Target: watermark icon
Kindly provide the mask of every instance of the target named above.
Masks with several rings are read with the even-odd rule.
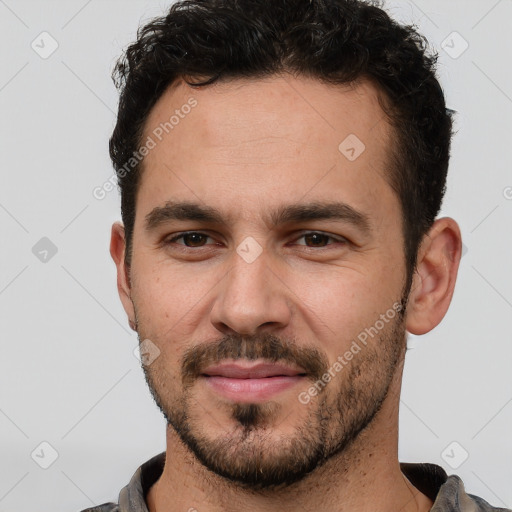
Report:
[[[310,402],[312,397],[317,396],[326,386],[354,357],[357,353],[361,352],[362,348],[360,344],[366,347],[368,337],[374,338],[384,327],[391,320],[395,317],[397,313],[401,311],[403,307],[400,302],[395,302],[385,313],[380,315],[378,320],[370,327],[365,329],[358,334],[357,341],[353,340],[349,349],[344,354],[337,357],[337,359],[331,366],[326,373],[305,391],[301,392],[298,396],[299,403],[306,405]]]
[[[56,449],[47,441],[43,441],[32,451],[31,456],[35,463],[43,469],[47,469],[58,459],[59,455]]]
[[[162,122],[154,129],[137,151],[134,151],[132,155],[122,167],[118,171],[113,173],[102,185],[94,187],[92,194],[95,199],[99,200],[103,200],[111,191],[115,189],[119,179],[123,179],[138,166],[139,163],[156,147],[158,142],[162,141],[164,134],[170,133],[180,122],[180,120],[185,118],[198,103],[195,98],[191,97],[184,104],[171,115],[168,121]]]
[[[235,251],[248,263],[253,263],[259,256],[262,253],[263,249],[259,243],[252,237],[248,236],[239,245]]]
[[[465,40],[461,34],[456,31],[452,31],[442,42],[441,47],[452,59],[456,59],[460,57],[467,49],[469,47],[469,43]]]
[[[469,454],[459,442],[453,441],[442,451],[441,456],[444,461],[454,470],[458,469],[467,459],[469,456]]]
[[[31,48],[43,59],[47,59],[58,49],[59,45],[56,39],[47,32],[43,31],[33,40],[31,44]]]
[[[57,246],[47,237],[42,237],[32,248],[32,253],[43,263],[47,263],[57,254],[58,250]]]
[[[150,340],[149,339],[145,339],[134,349],[133,353],[139,362],[144,366],[148,366],[152,364],[159,356],[161,352],[157,345]]]
[[[365,150],[365,144],[354,134],[350,134],[339,144],[338,149],[349,161],[355,161]]]
[[[508,186],[503,189],[503,194],[504,198],[508,200],[512,200],[512,186]]]

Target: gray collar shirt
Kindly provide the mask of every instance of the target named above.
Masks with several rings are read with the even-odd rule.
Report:
[[[488,502],[476,496],[466,493],[462,480],[456,475],[449,476],[439,465],[424,463],[400,463],[401,471],[414,486],[434,502],[430,512],[512,512],[510,509],[492,507]],[[128,485],[122,489],[119,495],[119,503],[108,503],[81,511],[83,512],[148,512],[145,498],[150,488],[158,479],[162,473],[165,461],[165,452],[152,458],[138,468]]]

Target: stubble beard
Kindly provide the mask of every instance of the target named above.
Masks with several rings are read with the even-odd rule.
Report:
[[[276,401],[261,403],[223,403],[229,425],[220,427],[218,422],[211,422],[204,406],[195,399],[194,392],[195,374],[182,375],[172,376],[159,360],[143,368],[151,394],[170,426],[204,467],[239,487],[254,491],[269,491],[288,486],[299,481],[334,457],[341,457],[376,417],[389,391],[392,380],[405,350],[406,336],[402,311],[378,335],[365,345],[322,391],[307,404],[301,404],[298,399],[290,406],[299,411],[300,423],[286,434],[279,432],[279,424],[285,420],[277,421],[282,415],[283,404]],[[216,354],[215,359],[243,357],[254,360],[266,353],[267,359],[297,362],[296,357],[304,362],[308,352],[300,354],[295,344],[270,335],[256,336],[258,343],[250,342],[237,336],[226,337],[217,343],[209,343],[202,356]],[[310,380],[305,389],[327,371],[328,364],[325,357],[315,349],[310,349],[310,357],[317,357],[314,365],[316,377]],[[194,347],[188,358],[197,365],[201,360],[201,347]],[[206,430],[217,429],[216,434],[208,435]],[[145,339],[139,324],[139,339]]]

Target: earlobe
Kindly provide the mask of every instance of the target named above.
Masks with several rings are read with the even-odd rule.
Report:
[[[135,314],[131,297],[131,286],[129,274],[129,269],[125,261],[125,253],[126,249],[125,232],[123,225],[118,222],[113,224],[111,232],[110,251],[111,256],[116,266],[117,272],[117,286],[119,295],[124,308],[127,314],[130,327],[134,330],[136,330]]]
[[[439,324],[447,312],[453,295],[461,254],[462,244],[460,230],[456,222],[450,218],[442,218],[435,221],[432,227],[425,236],[418,252],[417,266],[409,296],[406,323],[407,330],[412,334],[419,335],[427,333]]]

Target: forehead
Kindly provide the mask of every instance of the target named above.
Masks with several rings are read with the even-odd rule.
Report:
[[[229,204],[222,205],[219,195],[235,192],[244,205],[261,205],[272,201],[279,205],[287,194],[296,201],[301,197],[343,199],[357,207],[371,206],[378,195],[380,200],[390,198],[390,188],[385,178],[392,131],[380,106],[378,90],[368,81],[345,86],[326,84],[314,79],[282,75],[256,80],[230,80],[194,89],[180,80],[167,89],[151,111],[146,121],[143,142],[152,139],[154,144],[144,160],[137,201],[141,195],[153,203],[174,199],[197,199],[228,208]]]
[[[197,136],[201,135],[201,143],[220,145],[249,142],[253,139],[293,135],[296,142],[315,142],[319,137],[326,142],[330,135],[336,142],[349,130],[363,138],[371,134],[372,138],[381,137],[390,129],[379,103],[379,93],[375,86],[368,81],[345,85],[326,84],[315,79],[303,77],[295,78],[287,74],[259,79],[240,79],[217,82],[209,86],[191,87],[180,79],[167,88],[151,111],[145,124],[145,134],[168,139],[186,135],[183,125],[191,125]],[[189,107],[193,99],[197,106]],[[251,136],[250,140],[246,138],[248,132]],[[159,134],[159,126],[164,132]],[[188,117],[187,123],[181,122]],[[165,137],[172,133],[173,137]]]

